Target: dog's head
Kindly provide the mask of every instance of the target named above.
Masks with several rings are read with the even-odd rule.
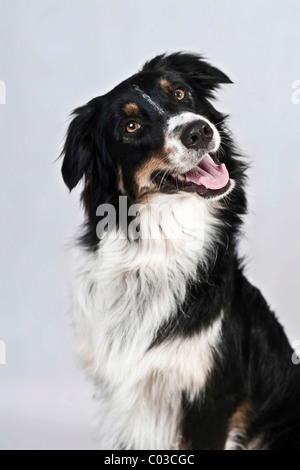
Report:
[[[157,192],[172,193],[181,191],[196,193],[202,198],[211,199],[220,199],[230,192],[233,186],[230,174],[230,155],[228,154],[226,141],[228,137],[223,127],[224,117],[213,106],[210,100],[219,84],[232,82],[224,73],[210,65],[199,56],[186,53],[176,53],[169,55],[161,55],[146,63],[141,71],[120,84],[106,95],[96,98],[74,112],[75,117],[69,128],[63,153],[64,157],[62,172],[64,180],[71,191],[84,176],[83,201],[88,212],[92,210],[92,206],[117,200],[118,195],[127,195],[131,202],[141,201],[144,197]]]

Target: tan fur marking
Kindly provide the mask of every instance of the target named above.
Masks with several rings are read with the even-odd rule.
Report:
[[[235,429],[238,429],[241,430],[245,435],[247,427],[247,422],[250,414],[253,408],[251,403],[248,401],[242,401],[236,410],[231,417],[229,423],[228,433],[229,433]]]
[[[152,173],[156,170],[165,171],[170,168],[169,164],[166,160],[166,155],[162,154],[163,155],[154,155],[149,158],[137,171],[135,175],[135,179],[137,190],[137,196],[139,196],[146,192],[150,192],[157,189],[157,186],[152,182],[150,178]]]
[[[134,103],[127,103],[124,108],[125,113],[129,116],[133,116],[138,115],[140,111],[138,106]]]
[[[124,186],[123,175],[122,170],[120,166],[118,166],[118,183],[119,189],[122,194],[126,194],[124,193],[126,192]]]
[[[168,93],[172,91],[172,85],[168,80],[164,79],[162,79],[160,83],[161,86],[164,91],[168,92]]]

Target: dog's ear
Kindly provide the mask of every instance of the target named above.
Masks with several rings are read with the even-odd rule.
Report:
[[[84,185],[81,197],[86,213],[90,220],[94,220],[96,216],[96,210],[98,206],[103,203],[109,203],[114,200],[118,192],[117,172],[116,166],[107,149],[105,138],[105,98],[100,97],[94,99],[84,106],[77,109],[73,112],[74,117],[68,129],[66,140],[62,154],[64,158],[62,166],[62,175],[64,180],[70,191],[84,178]]]
[[[175,71],[186,75],[186,78],[198,82],[202,88],[207,89],[208,91],[216,89],[221,84],[228,84],[232,83],[228,76],[218,69],[212,66],[200,55],[189,53],[179,52],[168,55],[164,54],[156,57],[145,64],[142,71],[154,70]]]
[[[62,171],[62,175],[65,183],[68,187],[70,191],[76,186],[83,177],[99,154],[99,149],[97,145],[97,133],[99,126],[99,122],[101,118],[102,108],[101,98],[96,98],[84,106],[76,109],[72,114],[74,117],[68,129],[65,144],[62,153],[63,158]]]

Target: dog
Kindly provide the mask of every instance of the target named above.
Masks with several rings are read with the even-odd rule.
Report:
[[[70,191],[83,181],[82,202],[86,216],[85,230],[75,247],[74,288],[74,319],[78,354],[86,370],[94,380],[102,409],[102,435],[100,448],[108,450],[205,450],[300,449],[300,372],[292,360],[293,351],[283,330],[259,290],[251,285],[243,274],[243,262],[236,253],[243,217],[247,209],[245,190],[247,162],[238,149],[226,125],[226,117],[214,107],[215,90],[221,85],[233,83],[226,75],[197,54],[179,52],[160,55],[147,62],[141,70],[104,95],[75,110],[67,135],[63,151],[62,176]]]

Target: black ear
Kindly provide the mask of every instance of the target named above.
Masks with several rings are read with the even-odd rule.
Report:
[[[202,87],[208,90],[213,90],[218,87],[219,84],[225,84],[232,83],[228,76],[218,69],[212,66],[200,55],[189,53],[179,52],[168,55],[164,54],[156,57],[145,64],[142,71],[153,70],[176,71],[184,74],[189,78],[200,83]]]
[[[62,175],[65,183],[71,191],[80,181],[96,156],[99,151],[97,147],[97,131],[101,114],[102,107],[100,98],[96,98],[83,107],[78,108],[71,114],[75,116],[68,129],[66,140],[62,154],[64,157],[62,168]]]

